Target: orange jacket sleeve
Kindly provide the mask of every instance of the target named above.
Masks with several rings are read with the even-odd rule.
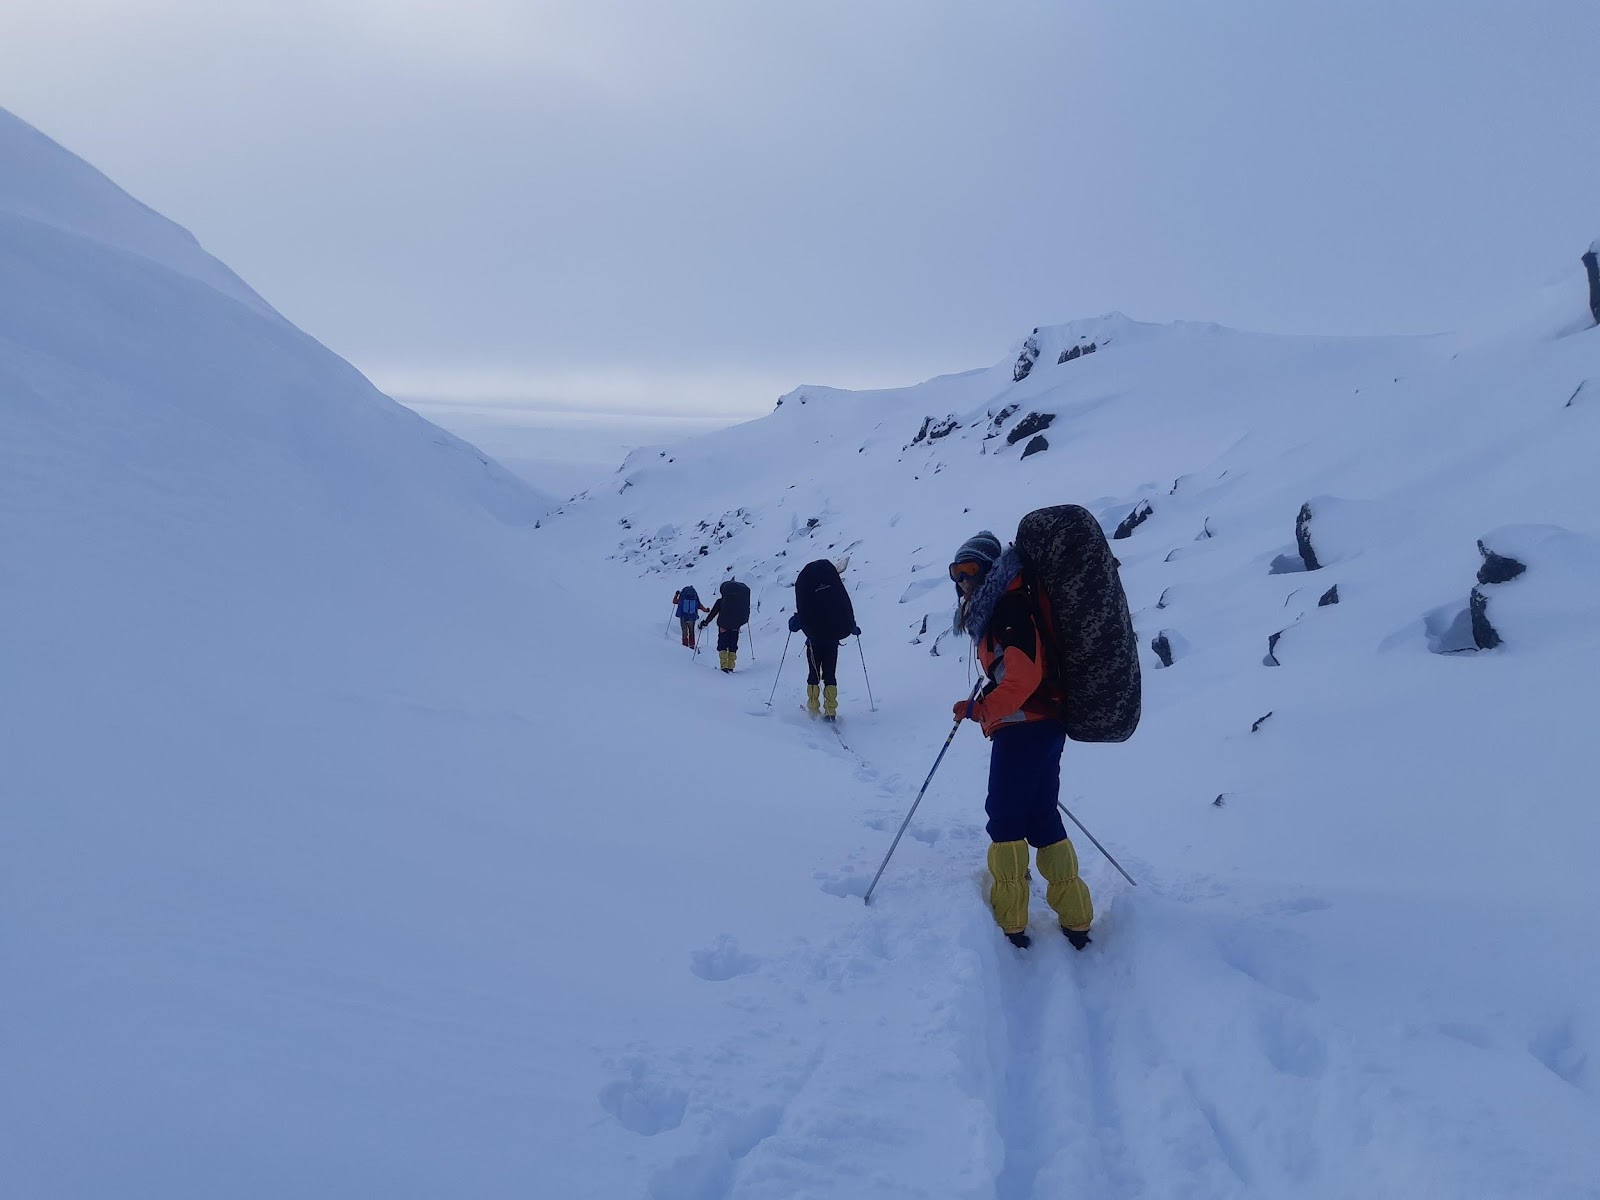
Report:
[[[1010,646],[1005,647],[997,665],[990,668],[991,678],[997,678],[996,686],[976,702],[974,714],[986,727],[1017,712],[1039,687],[1045,678],[1040,665],[1021,648]]]

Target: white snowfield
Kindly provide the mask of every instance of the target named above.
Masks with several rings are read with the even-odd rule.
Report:
[[[0,852],[0,1194],[22,1197],[1408,1197],[1600,1196],[1599,807],[1592,772],[1600,613],[1600,335],[1588,326],[1582,271],[1492,333],[1427,339],[1294,339],[1108,317],[1039,330],[995,367],[884,393],[799,388],[768,418],[628,461],[611,486],[558,512],[463,443],[401,409],[276,314],[185,236],[37,133],[0,114],[0,718],[5,806]],[[969,688],[970,656],[948,629],[951,551],[980,527],[1007,536],[1030,507],[1082,502],[1111,530],[1144,504],[1150,515],[1115,546],[1145,652],[1145,722],[1126,745],[1068,747],[1062,797],[1139,882],[1132,888],[1073,830],[1099,912],[1089,950],[1073,952],[1036,896],[1030,951],[1003,941],[985,906],[982,734],[963,726],[867,908],[860,900]],[[795,571],[821,556],[846,557],[876,709],[854,644],[843,649],[838,733],[804,717],[798,646],[775,681]],[[668,600],[687,581],[709,602],[730,571],[751,584],[760,607],[731,678],[678,645]]]

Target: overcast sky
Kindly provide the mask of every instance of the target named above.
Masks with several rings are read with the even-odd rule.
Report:
[[[995,361],[1032,326],[1119,309],[1144,320],[1199,319],[1270,331],[1393,332],[1449,329],[1569,264],[1600,230],[1600,117],[1594,108],[1600,25],[1598,0],[1312,2],[991,0],[571,0],[5,0],[0,5],[0,101],[190,230],[289,317],[395,393],[548,399],[615,408],[759,412],[795,383],[902,383]]]

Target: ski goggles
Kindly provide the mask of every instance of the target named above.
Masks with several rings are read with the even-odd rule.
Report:
[[[975,579],[983,572],[983,564],[973,561],[952,563],[949,568],[949,576],[952,581],[958,583],[964,579]]]

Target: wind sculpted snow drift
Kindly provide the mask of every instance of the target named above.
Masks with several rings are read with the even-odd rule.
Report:
[[[1595,704],[1592,574],[1595,337],[1558,307],[1470,341],[1285,339],[1109,318],[1038,330],[994,367],[883,394],[800,388],[766,419],[629,461],[611,488],[534,527],[545,503],[464,445],[387,401],[170,225],[30,129],[0,116],[0,518],[7,816],[0,909],[8,974],[0,1154],[17,1195],[861,1197],[1588,1195],[1595,1179],[1594,811],[1581,753]],[[963,730],[868,910],[859,898],[968,685],[966,649],[948,635],[946,557],[962,537],[1063,499],[1088,504],[1110,531],[1143,502],[1150,515],[1115,543],[1144,646],[1165,633],[1170,667],[1148,652],[1145,727],[1126,745],[1069,749],[1065,798],[1141,881],[1132,891],[1079,840],[1100,913],[1094,946],[1077,956],[1039,924],[1026,956],[1001,941],[983,905],[982,741]],[[806,721],[793,648],[769,710],[794,571],[819,556],[847,557],[877,712],[846,649],[840,737]],[[758,611],[732,678],[662,636],[678,583],[710,595],[729,570],[752,585]],[[1528,558],[1522,574],[1481,583],[1487,552]],[[1502,642],[1475,648],[1472,592]]]

